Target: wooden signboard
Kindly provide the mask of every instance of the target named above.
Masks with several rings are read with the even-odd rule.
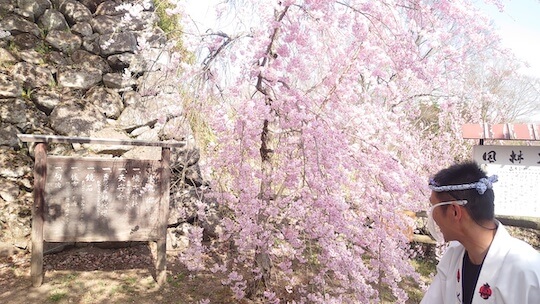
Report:
[[[44,224],[44,240],[48,242],[72,242],[77,241],[84,242],[107,241],[142,241],[159,239],[159,230],[160,212],[163,207],[167,208],[167,193],[162,193],[162,167],[159,161],[149,161],[121,159],[99,159],[60,157],[47,157],[47,173],[45,189]]]
[[[18,135],[23,142],[36,142],[34,176],[34,202],[32,216],[32,245],[31,274],[33,286],[41,286],[43,279],[43,242],[153,241],[157,242],[157,254],[155,262],[157,284],[164,284],[166,277],[166,241],[167,223],[169,211],[170,147],[184,147],[184,142],[169,143],[134,141],[41,135]],[[161,160],[142,160],[47,156],[47,142],[64,143],[84,143],[117,145],[162,146]]]
[[[493,185],[495,192],[495,212],[497,217],[503,224],[518,227],[540,230],[540,210],[538,202],[539,193],[538,186],[540,182],[540,147],[538,143],[540,139],[540,123],[519,124],[508,123],[504,124],[465,124],[462,128],[463,139],[479,139],[479,145],[475,146],[473,152],[473,159],[485,169],[489,175],[498,175],[499,181]],[[510,145],[497,143],[497,145],[484,145],[485,140],[494,140],[513,141],[516,145]],[[523,145],[523,141],[528,142]]]
[[[524,217],[533,217],[540,218],[540,206],[538,203],[540,191],[538,187],[540,184],[540,146],[479,145],[473,147],[473,159],[490,175],[498,175],[498,182],[492,185],[495,192],[495,215],[502,215]]]

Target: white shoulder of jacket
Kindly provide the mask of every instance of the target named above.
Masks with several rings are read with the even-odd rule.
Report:
[[[535,249],[529,244],[523,241],[513,237],[509,240],[508,245],[510,248],[503,262],[508,266],[523,266],[524,269],[529,269],[534,271],[540,274],[540,252]]]

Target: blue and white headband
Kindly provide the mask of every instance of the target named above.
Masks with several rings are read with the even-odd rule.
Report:
[[[493,175],[487,178],[481,178],[478,182],[466,184],[456,185],[451,185],[441,186],[436,183],[433,179],[430,179],[429,186],[430,189],[436,192],[455,191],[472,189],[476,189],[480,195],[484,194],[487,189],[493,189],[493,183],[497,182],[499,176]]]

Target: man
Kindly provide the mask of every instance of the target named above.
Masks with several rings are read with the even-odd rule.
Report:
[[[487,177],[485,172],[473,161],[454,165],[437,173],[430,181],[429,186],[432,191],[430,199],[431,206],[428,211],[428,227],[434,238],[440,242],[451,242],[437,267],[437,273],[421,304],[456,303],[473,303],[540,304],[540,253],[526,243],[510,236],[504,226],[494,218],[494,193],[491,184],[497,180],[497,176]]]

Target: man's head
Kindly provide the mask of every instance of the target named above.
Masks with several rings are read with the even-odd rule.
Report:
[[[434,192],[433,194],[442,201],[459,200],[466,200],[467,202],[463,207],[467,209],[470,216],[475,222],[480,223],[494,219],[494,194],[491,183],[496,181],[496,176],[488,178],[484,172],[477,163],[471,161],[453,165],[438,172],[430,181],[430,187]]]

